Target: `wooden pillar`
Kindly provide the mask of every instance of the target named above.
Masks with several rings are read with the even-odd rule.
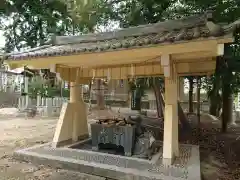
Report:
[[[74,106],[72,107],[74,108],[73,112],[72,116],[73,115],[72,119],[73,123],[73,125],[72,138],[73,142],[77,142],[78,140],[78,121],[80,121],[80,115],[79,111],[76,106],[76,105],[80,100],[80,85],[76,82],[71,82],[70,85],[70,103],[73,103]]]
[[[81,93],[80,86],[81,85],[76,82],[70,82],[70,102],[73,103],[80,101]]]
[[[173,162],[175,157],[179,155],[179,151],[178,132],[178,78],[175,73],[175,75],[174,76],[167,78],[165,78],[165,103],[164,124],[164,130],[163,151],[163,164],[167,165],[171,165]]]
[[[197,93],[196,91],[197,97],[197,110],[198,124],[199,127],[200,123],[200,117],[201,115],[200,114],[201,106],[200,102],[201,104],[200,99],[201,93],[200,95],[201,87],[201,77],[197,77]]]

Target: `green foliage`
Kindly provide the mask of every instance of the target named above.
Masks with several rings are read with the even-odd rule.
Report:
[[[221,87],[225,84],[223,83],[231,84],[231,89],[232,93],[238,92],[240,88],[239,86],[239,82],[240,62],[240,49],[239,32],[236,32],[235,37],[236,40],[234,44],[226,45],[225,50],[225,54],[224,59],[222,59],[220,64],[215,74],[210,78],[205,78],[208,82],[205,87],[209,94],[209,95],[213,95],[218,96],[217,94],[221,94]],[[213,12],[214,20],[219,23],[231,23],[240,18],[240,12],[239,8],[240,2],[238,1],[230,1],[208,0],[209,1],[203,0],[182,0],[178,1],[183,5],[175,8],[175,13],[172,14],[173,16],[180,13],[180,14],[187,15],[196,13],[200,13],[204,11],[209,8],[214,10]],[[234,74],[233,72],[238,72]]]
[[[1,29],[3,29],[6,42],[4,51],[9,52],[22,49],[31,47],[32,48],[43,44],[50,39],[51,34],[60,35],[67,35],[78,34],[84,32],[88,32],[94,25],[90,23],[92,19],[85,19],[86,17],[84,15],[84,21],[79,22],[75,22],[71,15],[67,10],[67,5],[57,0],[12,0],[11,3],[7,3],[2,11],[2,14],[0,14],[0,21],[2,26]]]
[[[68,89],[63,88],[62,91],[62,97],[68,97],[69,99],[70,95],[70,90]]]
[[[115,14],[111,16],[113,19],[120,22],[120,27],[126,27],[139,25],[143,24],[154,23],[165,19],[164,15],[165,11],[175,3],[178,1],[176,0],[160,0],[162,1],[156,0],[146,0],[148,1],[140,0],[124,0],[120,1],[109,1],[108,5],[109,4],[112,4],[113,9]]]
[[[36,98],[38,94],[41,95],[45,94],[45,92],[46,92],[44,87],[46,83],[46,80],[39,76],[35,77],[33,77],[28,86],[29,87],[28,92],[31,97],[35,99],[36,99]]]
[[[203,12],[207,10],[208,9],[213,9],[214,11],[213,17],[214,16],[216,21],[219,22],[224,23],[230,23],[238,19],[239,19],[240,15],[239,7],[240,3],[239,1],[233,0],[226,0],[228,1],[222,0],[182,0],[178,1],[182,4],[182,9],[185,9],[184,13],[185,15],[187,11],[188,14],[191,14],[199,12]]]
[[[163,91],[164,89],[164,79],[160,77],[148,77],[144,78],[138,78],[132,81],[129,80],[128,83],[130,91],[137,89],[139,92],[140,90],[141,95],[144,96],[146,95],[146,90],[148,90],[152,88],[154,84],[154,83],[158,83],[156,85],[162,88]]]
[[[179,0],[147,0],[74,0],[72,1],[70,0],[65,2],[68,4],[70,14],[79,22],[83,22],[87,20],[87,21],[97,25],[105,25],[107,26],[109,22],[113,21],[119,23],[120,27],[139,26],[137,25],[153,23],[167,19],[170,12],[171,7],[175,5]]]
[[[30,97],[36,99],[38,94],[39,95],[42,97],[69,97],[70,91],[69,93],[69,89],[66,89],[62,88],[61,84],[53,86],[52,88],[51,83],[49,80],[47,80],[40,76],[34,76],[29,83],[29,93],[28,93]]]
[[[67,5],[67,10],[70,15],[72,18],[74,23],[76,24],[80,24],[85,25],[85,29],[83,29],[82,33],[91,32],[95,32],[95,29],[96,31],[98,25],[107,25],[108,21],[113,13],[111,4],[110,4],[105,0],[67,0],[69,1],[59,0],[62,2]]]

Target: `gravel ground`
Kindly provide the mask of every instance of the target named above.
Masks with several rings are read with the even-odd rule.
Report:
[[[51,167],[37,166],[24,162],[19,162],[12,159],[12,155],[13,151],[22,148],[31,146],[37,144],[48,142],[52,139],[57,119],[42,119],[38,118],[28,119],[16,117],[16,113],[11,113],[1,110],[0,113],[0,134],[1,132],[0,141],[0,180],[67,180],[99,179],[97,178],[91,178],[87,177],[83,174],[76,172],[68,171],[60,169],[52,169]],[[202,179],[207,180],[240,180],[240,126],[235,126],[230,128],[228,134],[222,135],[219,131],[219,121],[212,121],[209,117],[203,116],[201,119],[201,130],[200,134],[196,136],[199,140],[196,144],[200,143],[201,148],[201,163]],[[93,112],[90,116],[94,118],[95,114]],[[99,113],[104,115],[104,112]]]
[[[205,115],[201,117],[201,122],[199,130],[199,134],[196,129],[194,134],[198,134],[193,139],[198,139],[189,143],[201,145],[200,146],[201,172],[203,180],[240,180],[240,126],[239,124],[232,126],[230,125],[226,134],[221,133],[220,125],[219,121],[213,120],[209,115]]]

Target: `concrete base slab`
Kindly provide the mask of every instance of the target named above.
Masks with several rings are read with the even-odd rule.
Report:
[[[169,166],[164,166],[162,163],[162,147],[156,156],[150,160],[141,159],[133,157],[127,157],[123,156],[91,151],[90,150],[74,149],[65,147],[59,148],[52,148],[50,143],[42,145],[33,147],[21,150],[19,150],[14,153],[14,157],[19,160],[30,161],[33,163],[38,164],[49,165],[56,168],[60,168],[78,171],[84,173],[109,178],[120,180],[190,180],[200,180],[200,165],[199,150],[198,146],[188,145],[180,145],[180,156],[175,160],[173,165]]]
[[[58,170],[58,172],[53,172],[50,177],[44,178],[44,180],[106,180],[106,178],[98,176],[96,176],[88,174],[78,172],[74,171],[64,170]]]

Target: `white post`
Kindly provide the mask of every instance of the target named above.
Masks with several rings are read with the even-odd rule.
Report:
[[[28,77],[25,76],[24,79],[24,93],[26,93],[25,100],[26,98],[26,103],[25,107],[26,109],[29,105],[29,101],[28,88],[28,79],[29,81]]]
[[[37,95],[37,106],[38,108],[41,104],[41,96],[39,95]]]
[[[0,92],[3,88],[3,84],[2,77],[3,73],[1,71],[0,74]]]
[[[45,97],[41,97],[41,106],[45,106]]]
[[[46,104],[47,112],[47,116],[51,116],[52,115],[52,111],[53,107],[52,109],[53,103],[53,99],[51,98],[46,98]]]
[[[21,95],[18,99],[18,109],[21,110],[22,110],[22,99]]]

